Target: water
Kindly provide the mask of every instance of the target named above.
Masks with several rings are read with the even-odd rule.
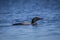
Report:
[[[28,0],[30,1],[26,0],[25,1],[23,0],[7,0],[9,1],[5,0],[1,0],[0,3],[0,40],[60,40],[60,10],[59,12],[60,8],[60,3],[59,5],[60,1],[58,0]],[[26,21],[31,22],[31,20],[33,17],[37,17],[35,16],[43,18],[43,20],[37,21],[38,24],[34,26],[32,25],[24,25],[14,26],[12,25],[13,23]]]
[[[4,39],[9,40],[59,40],[60,38],[60,26],[51,25],[47,26],[40,25],[38,26],[27,25],[25,26],[1,26],[0,29],[0,40],[6,40]]]

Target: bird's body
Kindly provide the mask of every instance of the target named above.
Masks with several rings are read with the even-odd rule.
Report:
[[[31,22],[21,22],[13,24],[14,25],[28,25],[32,24],[33,25],[37,24],[36,21],[41,20],[44,18],[34,17]]]
[[[21,22],[13,24],[14,25],[30,25],[32,23],[28,22]]]

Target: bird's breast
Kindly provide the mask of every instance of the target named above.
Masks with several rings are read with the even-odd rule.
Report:
[[[31,22],[23,22],[23,24],[31,24]]]

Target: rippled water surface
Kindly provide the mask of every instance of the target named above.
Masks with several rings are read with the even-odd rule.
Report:
[[[0,40],[60,40],[60,10],[59,12],[60,8],[60,1],[58,0],[0,0]],[[14,23],[26,21],[31,22],[32,18],[35,17],[37,17],[35,16],[40,17],[44,19],[36,22],[39,24],[32,26],[34,25],[20,25],[16,26],[12,25]]]

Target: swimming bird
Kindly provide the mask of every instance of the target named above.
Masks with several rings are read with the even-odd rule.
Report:
[[[35,17],[34,17],[31,22],[28,22],[16,23],[12,25],[29,25],[31,24],[34,25],[38,23],[35,23],[39,20],[43,20],[43,18]]]

